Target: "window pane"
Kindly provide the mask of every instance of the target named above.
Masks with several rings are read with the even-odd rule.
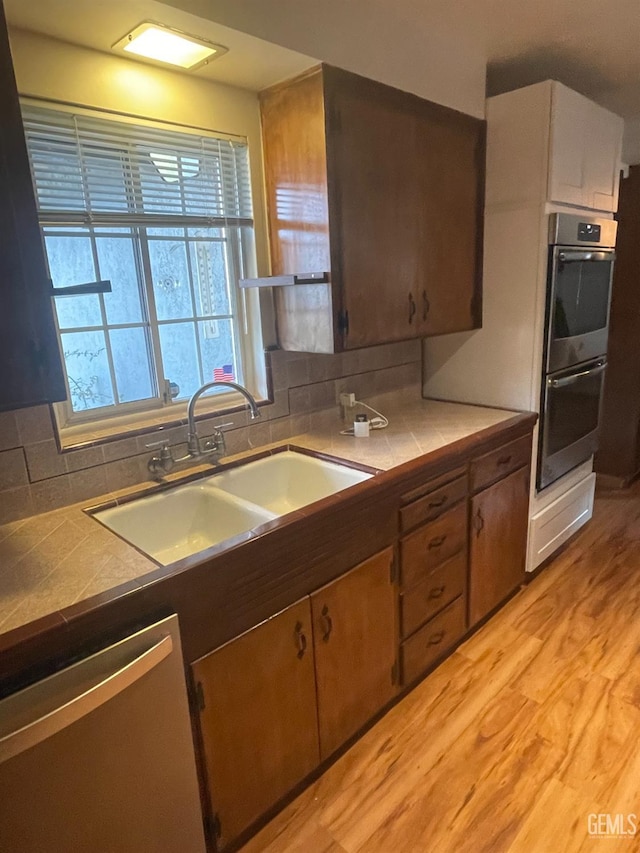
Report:
[[[114,397],[108,363],[105,337],[102,331],[84,332],[61,334],[63,352],[70,389],[73,411],[81,411],[114,404]]]
[[[168,240],[149,240],[149,251],[156,307],[158,319],[163,320],[193,317],[193,311],[186,256],[186,248],[184,242],[180,242]]]
[[[231,305],[228,287],[225,258],[225,244],[220,242],[198,241],[189,244],[196,303],[196,309],[199,316],[218,315],[231,314]]]
[[[49,234],[44,237],[52,281],[56,287],[62,287],[92,282],[97,278],[94,264],[90,236],[54,236]],[[55,298],[59,328],[72,328],[101,325],[102,320],[98,295],[81,295]]]
[[[180,227],[175,227],[157,228],[147,228],[146,232],[149,237],[170,237],[182,239],[185,234],[185,229]]]
[[[213,381],[216,377],[215,370],[224,371],[224,378],[242,382],[242,378],[239,374],[234,353],[232,321],[227,320],[198,321],[198,329],[202,358],[202,363],[204,378],[204,382]],[[232,376],[226,376],[230,372]]]
[[[155,396],[150,366],[146,335],[144,327],[110,330],[109,334],[119,399],[120,403],[146,399]]]
[[[108,324],[134,323],[143,319],[137,269],[132,238],[98,237],[96,241],[101,278],[110,279],[112,284],[112,292],[104,295]]]
[[[159,330],[165,379],[177,384],[180,389],[177,399],[187,399],[202,385],[197,355],[194,323],[171,323],[160,325]]]

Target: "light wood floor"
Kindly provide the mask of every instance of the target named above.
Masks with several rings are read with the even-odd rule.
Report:
[[[609,493],[598,497],[594,517],[564,553],[392,711],[243,849],[242,853],[478,853],[572,853],[576,851],[640,851],[640,835],[604,838],[589,836],[589,814],[624,815],[637,814],[640,825],[640,485],[624,496]]]

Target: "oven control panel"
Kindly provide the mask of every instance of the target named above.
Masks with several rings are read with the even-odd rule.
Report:
[[[599,243],[601,238],[601,225],[589,222],[579,222],[577,235],[580,242],[588,242]]]

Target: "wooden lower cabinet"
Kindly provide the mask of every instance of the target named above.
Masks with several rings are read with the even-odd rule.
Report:
[[[523,582],[525,574],[530,476],[529,467],[523,467],[473,497],[471,505],[469,589],[469,625],[473,626],[485,616]]]
[[[424,626],[401,644],[402,676],[402,685],[406,686],[417,680],[464,635],[466,627],[466,602],[464,596],[460,596],[433,619],[429,620]]]
[[[319,757],[310,601],[306,598],[195,662],[192,669],[200,705],[200,730],[217,848],[223,849],[318,765]]]
[[[328,757],[391,700],[397,691],[396,660],[397,654],[396,585],[392,579],[393,549],[388,548],[311,595],[321,757]]]

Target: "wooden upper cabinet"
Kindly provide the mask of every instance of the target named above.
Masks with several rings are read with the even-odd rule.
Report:
[[[482,263],[485,159],[486,142],[485,124],[472,117],[427,103],[418,118],[418,223],[419,262],[418,281],[421,287],[417,295],[420,333],[425,336],[435,335],[478,328],[482,321]]]
[[[212,815],[218,849],[223,849],[254,821],[316,767],[319,760],[310,600],[306,598],[197,661],[191,668],[200,700],[200,728]]]
[[[393,550],[389,548],[361,564],[345,575],[311,595],[321,759],[328,757],[390,701],[398,690],[396,669],[397,651],[397,589],[392,577]]]
[[[273,275],[288,275],[327,271],[331,284],[294,285],[274,288],[280,345],[287,350],[328,352],[479,327],[481,320],[481,260],[485,136],[484,122],[328,65],[260,94]]]
[[[0,2],[0,286],[2,293],[2,310],[0,314],[0,410],[65,399],[66,392],[55,328],[43,245],[39,226],[4,13]]]
[[[471,506],[469,585],[469,625],[473,626],[499,604],[524,581],[528,524],[530,470],[527,465],[473,496]]]

